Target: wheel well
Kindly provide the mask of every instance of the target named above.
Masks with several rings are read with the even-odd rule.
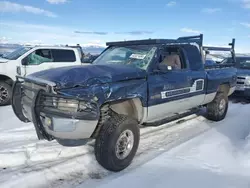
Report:
[[[5,75],[0,75],[0,81],[3,81],[12,86],[13,82],[13,80],[9,77]]]
[[[138,121],[138,123],[142,123],[145,116],[147,112],[143,108],[141,100],[138,98],[133,98],[135,99],[131,99],[116,101],[108,102],[102,105],[100,109],[100,118],[97,126],[91,137],[91,138],[95,138],[98,136],[100,129],[102,125],[109,117],[109,111],[110,109],[118,114],[126,115],[131,117]]]
[[[136,99],[131,99],[120,101],[114,103],[110,103],[109,107],[115,112],[119,114],[121,114],[129,116],[135,119],[139,122],[141,122],[143,118],[144,112],[144,110],[142,106],[141,100],[138,98],[134,98]]]
[[[217,92],[222,92],[228,94],[230,89],[230,87],[229,83],[223,83],[225,84],[221,84],[219,87]]]

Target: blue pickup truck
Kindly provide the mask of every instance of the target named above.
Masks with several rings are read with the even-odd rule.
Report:
[[[198,107],[207,106],[207,118],[214,121],[219,121],[225,118],[228,108],[228,96],[234,92],[236,84],[236,68],[229,66],[219,66],[204,68],[205,61],[203,50],[203,34],[198,36],[182,37],[175,39],[155,39],[113,42],[107,43],[107,47],[91,65],[56,68],[35,73],[24,78],[18,76],[13,88],[12,107],[17,117],[24,122],[33,122],[39,139],[45,139],[49,141],[54,139],[64,146],[76,146],[84,144],[90,139],[95,139],[95,155],[98,162],[105,168],[112,171],[120,171],[129,166],[133,159],[139,146],[140,134],[139,127],[143,125],[152,125],[166,118],[180,114]],[[234,61],[234,39],[229,48],[206,47],[205,49],[230,51]]]
[[[235,96],[246,97],[244,98],[250,99],[250,56],[236,56],[235,59],[235,64],[234,64],[237,69],[237,82],[236,89],[234,93]],[[225,58],[221,63],[222,65],[229,64],[233,64],[233,63],[231,58]]]

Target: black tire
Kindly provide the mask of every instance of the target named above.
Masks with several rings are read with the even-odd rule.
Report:
[[[226,116],[228,109],[228,97],[226,93],[220,92],[219,94],[218,92],[215,98],[212,102],[207,105],[207,118],[210,120],[215,121],[219,121],[223,120]],[[220,106],[223,100],[224,100],[225,104],[224,108],[222,109]]]
[[[0,106],[8,105],[11,104],[12,88],[10,85],[2,81],[0,81]]]
[[[137,121],[129,117],[124,115],[120,115],[112,113],[111,117],[106,120],[103,124],[101,128],[100,132],[95,142],[95,153],[96,159],[99,163],[101,165],[108,170],[116,172],[120,171],[124,169],[130,165],[137,151],[139,143],[140,137],[140,132]],[[122,158],[117,157],[116,151],[117,142],[120,136],[128,134],[126,133],[128,132],[133,134],[134,141],[131,147],[130,151],[125,158],[121,159]],[[123,153],[121,151],[118,155]]]

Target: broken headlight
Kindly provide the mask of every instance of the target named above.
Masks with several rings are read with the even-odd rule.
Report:
[[[77,112],[85,110],[88,106],[86,102],[82,101],[80,101],[72,99],[67,99],[59,98],[56,103],[57,109],[64,111],[75,112]]]

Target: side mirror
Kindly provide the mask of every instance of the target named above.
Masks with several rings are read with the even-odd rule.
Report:
[[[161,63],[159,64],[158,65],[158,70],[160,70],[162,72],[167,72],[173,70],[173,67],[162,63]]]
[[[21,65],[28,65],[28,58],[23,58],[25,59],[22,59],[21,63],[23,64]]]
[[[206,55],[210,54],[210,53],[207,49],[205,52]]]
[[[82,60],[82,63],[90,63],[91,65],[92,62],[90,58],[82,58],[81,62]]]

